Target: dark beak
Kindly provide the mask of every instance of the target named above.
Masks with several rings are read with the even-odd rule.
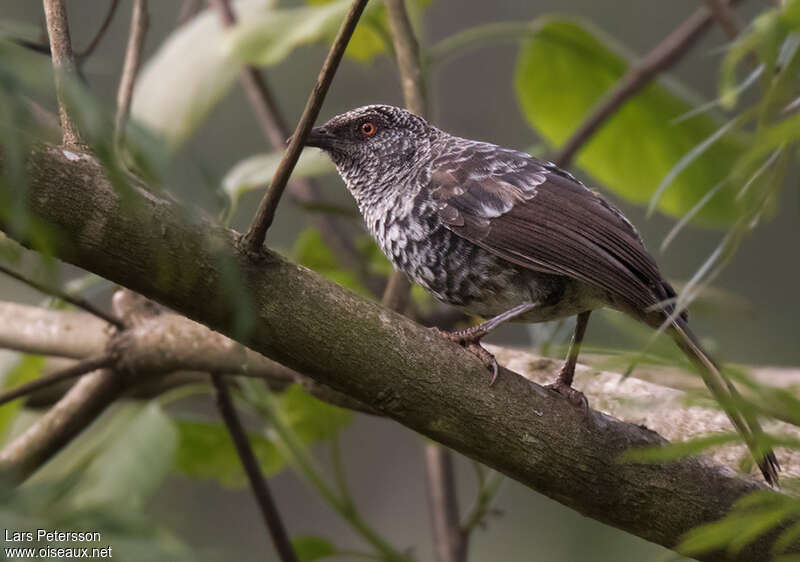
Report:
[[[306,140],[305,145],[307,146],[316,147],[325,150],[332,149],[337,138],[323,127],[313,127]]]

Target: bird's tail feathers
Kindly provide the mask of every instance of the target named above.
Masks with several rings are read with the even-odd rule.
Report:
[[[699,370],[709,390],[722,407],[737,430],[743,438],[766,480],[770,485],[777,486],[780,466],[772,450],[764,446],[764,433],[754,413],[741,407],[743,399],[734,386],[703,348],[698,339],[691,331],[684,319],[678,318],[673,323],[670,333],[676,343]]]

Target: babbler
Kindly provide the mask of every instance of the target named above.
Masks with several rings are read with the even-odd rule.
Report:
[[[349,111],[312,130],[305,144],[326,150],[356,200],[367,227],[391,262],[439,300],[490,319],[469,329],[441,334],[471,350],[497,375],[495,358],[479,344],[481,338],[504,321],[540,322],[577,315],[577,323],[566,361],[552,388],[574,401],[584,401],[582,394],[571,388],[578,351],[592,310],[606,305],[658,329],[663,323],[676,343],[694,364],[746,442],[769,484],[776,483],[779,466],[773,452],[760,446],[761,429],[755,416],[735,407],[740,397],[688,327],[686,313],[675,314],[675,291],[663,277],[636,230],[617,208],[565,171],[525,153],[448,134],[406,110],[387,105],[371,105]]]

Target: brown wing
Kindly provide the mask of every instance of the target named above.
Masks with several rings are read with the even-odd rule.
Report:
[[[675,295],[669,284],[665,282],[635,229],[619,211],[568,173],[528,155],[487,144],[464,141],[457,149],[436,160],[431,176],[431,197],[435,201],[441,221],[453,232],[513,263],[538,271],[566,276],[603,289],[641,311]]]

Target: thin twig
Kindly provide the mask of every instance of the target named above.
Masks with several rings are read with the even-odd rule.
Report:
[[[719,25],[730,39],[734,39],[738,36],[741,27],[730,7],[727,0],[704,0]]]
[[[387,16],[397,60],[406,107],[415,114],[422,116],[427,116],[427,98],[425,88],[425,78],[421,62],[420,49],[407,13],[404,0],[386,0]]]
[[[43,0],[46,21],[50,46],[51,57],[55,75],[55,82],[62,133],[62,141],[65,146],[72,147],[82,147],[83,143],[77,125],[72,121],[67,108],[67,83],[77,75],[74,55],[72,50],[68,22],[64,0]]]
[[[284,156],[276,171],[268,191],[261,202],[255,218],[244,238],[244,246],[252,252],[257,252],[263,244],[267,231],[272,224],[277,206],[284,191],[290,175],[296,164],[307,137],[319,113],[322,104],[351,37],[368,0],[355,0],[339,30],[335,40],[324,63]]]
[[[61,290],[47,286],[43,284],[28,278],[19,273],[12,270],[1,264],[0,265],[0,272],[21,282],[33,288],[38,291],[52,296],[79,308],[95,316],[104,320],[118,329],[121,330],[125,328],[124,324],[120,319],[113,315],[99,309],[91,303],[80,297],[72,296]]]
[[[253,452],[249,440],[236,412],[226,382],[221,375],[212,374],[211,378],[216,391],[216,398],[219,411],[225,422],[250,483],[252,489],[273,542],[282,562],[297,562],[297,557],[294,551],[266,481],[262,474],[258,461]]]
[[[5,392],[0,393],[0,406],[6,403],[35,392],[46,387],[51,386],[65,380],[81,376],[96,370],[112,366],[116,360],[113,355],[108,354],[99,357],[87,359],[69,367],[51,374],[43,376]]]
[[[12,441],[4,446],[0,453],[0,480],[11,483],[19,483],[25,480],[87,427],[112,403],[121,395],[125,388],[125,374],[107,369],[102,370],[84,375],[57,403]]]
[[[554,160],[559,166],[567,166],[581,147],[596,133],[599,128],[631,98],[645,87],[660,73],[675,64],[700,38],[711,26],[715,18],[706,6],[701,6],[651,51],[644,58],[640,63],[632,65],[628,72],[618,81],[616,85],[597,105],[591,114],[574,133],[558,153]]]
[[[76,57],[80,60],[87,58],[91,55],[99,44],[109,28],[119,4],[119,0],[112,0],[106,16],[100,28],[95,36],[88,46],[81,53],[76,53]]]
[[[428,443],[425,447],[425,459],[429,501],[434,533],[436,558],[437,562],[465,562],[467,553],[465,536],[461,531],[460,520],[455,483],[455,477],[452,454],[446,449],[436,444]]]
[[[248,65],[242,68],[240,80],[263,134],[274,150],[283,151],[289,131],[276,100],[264,75],[256,68]],[[312,215],[311,219],[322,234],[336,256],[346,268],[356,272],[363,283],[375,293],[381,288],[378,280],[367,272],[356,248],[351,239],[342,227],[341,220],[327,214],[320,213]],[[313,179],[298,178],[289,182],[289,193],[296,203],[305,204],[322,201],[321,188]],[[235,25],[236,17],[229,0],[209,0],[209,4],[217,10],[224,25],[228,27]]]
[[[117,149],[121,148],[121,144],[129,115],[133,91],[141,60],[141,55],[144,42],[149,23],[147,0],[134,0],[133,4],[130,29],[120,81],[117,94],[117,111],[115,120],[114,145]]]

